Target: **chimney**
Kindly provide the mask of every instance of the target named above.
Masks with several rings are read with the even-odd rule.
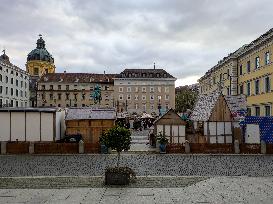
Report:
[[[64,70],[64,73],[66,73],[66,70]]]
[[[154,70],[155,68],[155,61],[154,63]]]

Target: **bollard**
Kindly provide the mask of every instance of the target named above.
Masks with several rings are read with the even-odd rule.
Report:
[[[82,154],[84,153],[84,142],[85,141],[81,140],[79,142],[79,153]]]
[[[34,143],[32,142],[30,142],[29,147],[29,154],[34,154]]]
[[[266,154],[266,144],[264,140],[262,140],[261,143],[261,154]]]
[[[6,154],[6,150],[7,142],[2,141],[1,144],[1,154]]]
[[[187,140],[185,143],[185,153],[188,153],[186,154],[190,153],[190,144]]]
[[[236,140],[234,142],[234,148],[235,154],[240,154],[240,149],[239,142],[240,141]]]

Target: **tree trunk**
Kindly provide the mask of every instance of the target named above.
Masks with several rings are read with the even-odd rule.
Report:
[[[120,152],[118,152],[118,158],[117,163],[117,167],[119,167],[120,159]]]

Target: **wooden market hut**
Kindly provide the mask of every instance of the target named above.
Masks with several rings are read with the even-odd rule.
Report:
[[[185,143],[186,137],[185,129],[186,125],[186,123],[173,109],[169,109],[167,112],[154,122],[154,133],[155,135],[159,134],[159,132],[165,133],[166,137],[167,136],[169,143],[181,143],[179,144]]]
[[[207,95],[200,95],[196,103],[193,111],[190,118],[194,123],[195,132],[202,135],[197,135],[197,142],[204,143],[233,143],[235,137],[240,140],[240,134],[239,121],[241,117],[244,113],[246,109],[246,99],[245,95],[228,95],[224,96],[220,91],[217,91]]]
[[[116,113],[114,109],[108,108],[92,108],[86,107],[84,108],[72,108],[68,109],[65,120],[66,124],[66,135],[71,135],[80,134],[83,138],[84,142],[89,143],[98,143],[100,135],[106,130],[113,127],[115,124],[116,117]]]

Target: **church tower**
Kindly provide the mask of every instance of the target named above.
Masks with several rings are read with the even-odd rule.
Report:
[[[50,53],[49,53],[45,47],[45,42],[42,37],[42,35],[39,35],[39,39],[37,41],[37,47],[28,54],[27,58],[26,69],[30,76],[37,77],[41,77],[43,74],[48,73],[55,73],[55,70],[54,59]]]

